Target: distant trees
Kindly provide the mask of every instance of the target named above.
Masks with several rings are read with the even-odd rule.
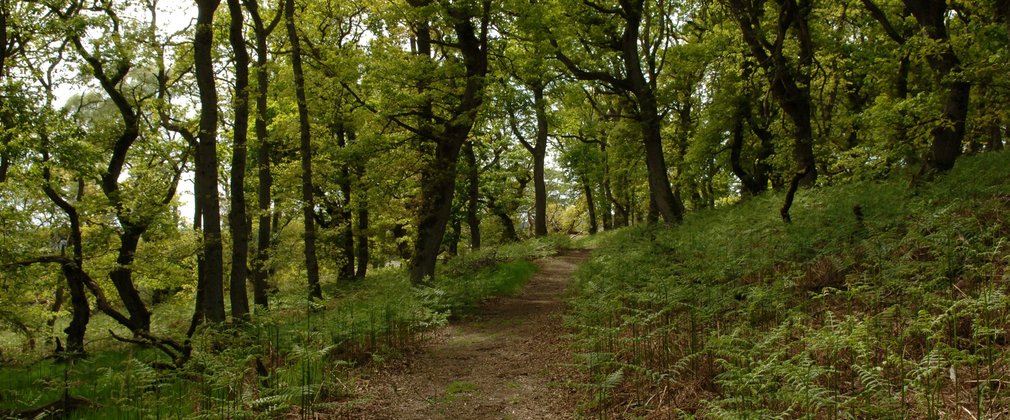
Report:
[[[165,3],[0,2],[0,182],[6,229],[23,241],[0,244],[0,267],[52,297],[47,314],[71,300],[67,347],[81,352],[91,305],[117,320],[140,341],[161,346],[180,361],[186,344],[152,333],[152,307],[166,294],[179,293],[194,302],[196,323],[215,324],[252,317],[269,306],[271,289],[296,277],[309,296],[321,298],[327,282],[354,281],[376,266],[403,264],[414,284],[422,285],[437,275],[438,261],[467,250],[557,231],[594,232],[661,220],[675,225],[689,210],[724,205],[773,190],[784,194],[784,220],[800,187],[879,177],[910,167],[925,175],[950,170],[961,154],[1000,149],[1008,132],[1010,11],[1002,2],[950,3],[944,1],[850,0],[685,1],[613,0],[528,2],[473,0],[446,3],[424,0],[363,2],[300,0],[227,0],[199,0],[180,11],[196,18],[192,27],[167,28]],[[27,286],[0,297],[4,307],[36,305]],[[192,177],[194,213],[182,215],[177,190],[187,190]],[[0,314],[29,330],[38,317],[13,310]],[[61,237],[62,253],[44,244]]]

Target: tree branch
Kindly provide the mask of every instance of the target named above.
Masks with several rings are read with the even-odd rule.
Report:
[[[882,26],[886,34],[893,40],[900,45],[904,45],[905,39],[895,28],[892,24],[883,10],[871,0],[861,0],[862,3],[873,18],[877,20]]]

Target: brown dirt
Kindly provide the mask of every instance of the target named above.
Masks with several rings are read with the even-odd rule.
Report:
[[[364,372],[358,384],[358,397],[335,417],[362,419],[568,419],[576,416],[577,391],[571,386],[578,374],[570,365],[572,361],[571,349],[562,318],[565,308],[563,293],[576,266],[588,257],[588,251],[574,250],[537,261],[539,270],[518,296],[497,298],[486,302],[473,314],[446,327],[415,354]]]

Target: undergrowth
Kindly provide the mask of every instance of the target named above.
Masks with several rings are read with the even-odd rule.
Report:
[[[789,226],[777,218],[778,196],[755,198],[729,208],[694,212],[680,225],[667,228],[633,228],[618,232],[600,242],[590,262],[577,271],[569,322],[575,330],[579,363],[593,379],[586,410],[604,416],[739,418],[792,417],[839,418],[995,418],[1010,414],[1007,325],[1010,320],[1010,182],[1006,181],[1010,153],[992,153],[961,160],[953,171],[912,189],[905,178],[800,191]]]
[[[537,269],[530,260],[550,255],[570,243],[565,236],[555,236],[479,250],[446,261],[440,268],[440,276],[428,287],[412,287],[402,270],[377,270],[359,282],[329,284],[325,301],[306,302],[304,288],[294,287],[273,298],[270,311],[260,310],[249,324],[201,329],[194,338],[193,358],[182,368],[164,370],[160,352],[111,340],[106,332],[112,321],[96,315],[89,330],[88,359],[63,361],[49,358],[0,365],[0,418],[26,409],[48,407],[36,414],[61,412],[67,402],[77,405],[66,410],[67,418],[239,418],[312,417],[322,415],[336,406],[353,402],[355,366],[383,361],[417,345],[451,317],[465,313],[488,297],[517,293]],[[155,309],[176,331],[165,331],[181,335],[190,303],[183,299]]]

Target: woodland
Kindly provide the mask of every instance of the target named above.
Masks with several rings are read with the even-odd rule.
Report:
[[[444,329],[501,296],[516,296],[543,263],[564,250],[591,249],[564,291],[567,361],[576,373],[550,387],[571,389],[578,401],[561,418],[998,418],[1010,415],[1010,242],[1010,38],[1010,2],[1000,0],[290,0],[0,0],[0,418],[109,418],[357,418],[368,403],[367,372],[413,356]]]

